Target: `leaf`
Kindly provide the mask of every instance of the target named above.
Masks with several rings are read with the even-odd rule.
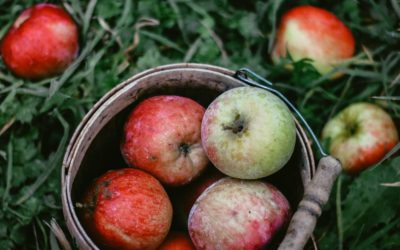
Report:
[[[119,1],[106,1],[99,4],[97,4],[95,9],[95,13],[97,16],[101,16],[102,18],[109,19],[109,18],[118,16],[121,12],[121,2]]]
[[[20,226],[22,225],[15,224],[17,225],[13,225],[11,231],[10,235],[10,239],[16,243],[17,244],[22,245],[24,242],[26,238],[25,234],[27,233],[24,231],[24,227]]]
[[[0,249],[5,250],[14,249],[15,247],[15,246],[11,239],[0,239]]]
[[[19,104],[20,108],[18,110],[16,114],[16,119],[21,122],[23,123],[27,123],[31,122],[33,118],[36,115],[37,111],[38,113],[37,108],[41,102],[41,100],[37,98],[29,97],[24,97],[23,99],[23,103]]]
[[[379,166],[370,170],[364,171],[349,187],[349,191],[343,202],[343,221],[345,238],[351,239],[360,232],[359,230],[362,225],[364,230],[360,237],[367,238],[370,234],[385,226],[397,218],[397,213],[400,206],[400,200],[398,194],[398,189],[379,185],[383,182],[393,182],[400,179],[400,156],[391,161],[386,162]]]
[[[254,38],[260,37],[261,33],[261,32],[258,27],[257,17],[255,13],[247,13],[247,14],[243,16],[240,20],[239,25],[239,30],[245,39],[249,39],[254,40]]]

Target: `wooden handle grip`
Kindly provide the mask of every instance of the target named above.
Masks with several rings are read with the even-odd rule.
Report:
[[[310,182],[305,188],[304,197],[300,202],[297,209],[292,218],[285,236],[278,249],[279,250],[299,250],[303,249],[314,229],[318,218],[321,214],[322,208],[326,203],[328,201],[331,190],[336,179],[342,169],[341,163],[336,159],[331,156],[325,156],[319,160],[316,174]]]

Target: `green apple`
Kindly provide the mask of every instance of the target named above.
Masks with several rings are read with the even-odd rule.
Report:
[[[368,103],[354,103],[347,107],[330,120],[325,126],[322,133],[322,138],[329,141],[329,150],[332,155],[340,160],[346,172],[355,174],[380,161],[384,155],[394,147],[399,141],[397,129],[391,117],[383,109],[376,105]]]
[[[202,144],[210,161],[222,172],[229,176],[244,179],[256,179],[268,176],[280,170],[289,160],[294,150],[296,138],[296,131],[294,119],[289,109],[283,101],[273,94],[265,90],[258,88],[246,86],[232,89],[225,92],[219,96],[210,104],[205,113],[202,121],[201,130]]]

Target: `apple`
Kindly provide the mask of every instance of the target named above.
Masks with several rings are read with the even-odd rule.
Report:
[[[345,60],[353,56],[355,49],[355,43],[353,35],[343,22],[330,12],[323,9],[311,6],[299,6],[287,11],[282,17],[278,29],[275,44],[272,53],[272,61],[277,64],[280,63],[282,59],[289,55],[295,61],[299,61],[307,58],[312,60],[312,64],[319,73],[323,75],[331,71]],[[343,74],[338,72],[331,78],[337,78]]]
[[[83,196],[81,214],[82,221],[88,233],[100,247],[110,249],[155,249],[163,242],[169,231],[172,220],[172,205],[166,192],[158,180],[141,170],[129,168],[110,170],[97,179],[87,190]]]
[[[14,22],[2,40],[1,49],[2,58],[6,66],[16,75],[25,78],[37,80],[57,75],[62,72],[70,65],[77,55],[78,49],[78,30],[76,25],[68,13],[61,8],[54,4],[42,3],[29,8],[23,11]]]
[[[209,167],[201,176],[187,185],[179,187],[179,190],[173,190],[171,197],[173,202],[174,210],[174,214],[179,224],[184,226],[186,229],[189,215],[191,209],[193,205],[197,199],[203,192],[206,189],[214,183],[226,176],[220,172],[214,167]]]
[[[322,138],[328,141],[329,145],[329,152],[341,161],[343,168],[347,173],[356,174],[381,160],[387,152],[389,152],[399,141],[398,133],[395,125],[390,115],[377,105],[366,103],[354,103],[341,111],[324,126],[322,133]]]
[[[294,119],[289,109],[283,101],[273,94],[260,88],[246,86],[231,89],[218,96],[209,106],[204,115],[201,127],[202,144],[210,161],[223,173],[229,176],[242,179],[256,179],[268,176],[281,169],[289,160],[294,150],[296,138],[296,131]]]
[[[231,250],[240,249],[259,249],[266,247],[276,233],[284,227],[290,216],[290,207],[289,203],[285,197],[280,191],[270,184],[257,180],[243,180],[226,177],[208,187],[196,201],[190,212],[188,223],[188,228],[191,239],[197,249],[216,249],[220,250],[227,249]]]
[[[195,250],[195,248],[188,234],[186,233],[175,231],[171,231],[168,235],[164,242],[162,244],[158,249],[159,250]]]
[[[121,148],[122,154],[128,164],[146,171],[158,178],[162,183],[175,186],[186,184],[199,175],[206,167],[209,162],[201,144],[201,123],[205,108],[193,100],[189,98],[178,96],[162,95],[164,96],[154,96],[146,99],[137,105],[130,114],[125,124],[124,131],[124,136]]]

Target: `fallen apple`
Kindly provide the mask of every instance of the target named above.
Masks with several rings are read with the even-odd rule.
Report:
[[[128,168],[116,170],[110,170],[97,179],[87,190],[83,196],[81,208],[82,221],[88,233],[99,246],[108,249],[155,249],[161,244],[168,233],[171,225],[172,217],[172,206],[168,196],[161,184],[152,176],[140,170]]]
[[[298,61],[307,58],[312,60],[312,64],[320,74],[326,74],[345,60],[353,56],[355,49],[355,43],[353,35],[343,22],[330,12],[323,9],[311,6],[298,6],[285,13],[282,17],[278,29],[275,44],[272,53],[272,59],[274,63],[278,63],[289,54],[294,61]],[[332,78],[338,77],[343,74],[338,72]]]
[[[158,249],[159,250],[195,250],[195,248],[188,234],[186,233],[175,231],[171,231],[168,235],[164,242],[162,244]]]
[[[223,93],[212,102],[207,109],[203,117],[201,134],[202,138],[202,144],[210,161],[223,173],[229,176],[242,179],[256,179],[268,176],[281,169],[289,160],[293,152],[296,139],[296,132],[295,123],[290,111],[284,102],[270,92],[258,88],[245,86],[232,89]]]
[[[289,218],[290,213],[290,209],[288,201],[280,191],[270,184],[256,180],[243,180],[226,177],[207,188],[197,200],[190,212],[188,223],[188,228],[191,239],[197,249],[217,250],[254,249],[259,249],[266,247],[276,233],[285,225]]]
[[[325,126],[322,133],[322,138],[330,144],[329,149],[330,153],[341,161],[343,168],[346,172],[354,174],[359,172],[380,161],[386,153],[390,151],[399,141],[398,133],[395,125],[390,115],[377,105],[366,103],[354,103],[347,107],[330,120]]]
[[[169,185],[182,185],[187,183],[200,174],[206,167],[209,161],[201,145],[201,122],[205,108],[193,100],[185,97],[177,96],[154,96],[143,101],[136,106],[129,116],[125,124],[124,131],[124,136],[121,148],[124,158],[129,165],[142,169],[152,174],[162,182]]]
[[[77,55],[78,49],[78,30],[76,25],[68,13],[61,8],[54,4],[42,3],[27,9],[22,12],[10,28],[2,40],[1,49],[2,58],[7,67],[16,75],[25,78],[37,80],[53,76],[62,72],[70,65]]]

